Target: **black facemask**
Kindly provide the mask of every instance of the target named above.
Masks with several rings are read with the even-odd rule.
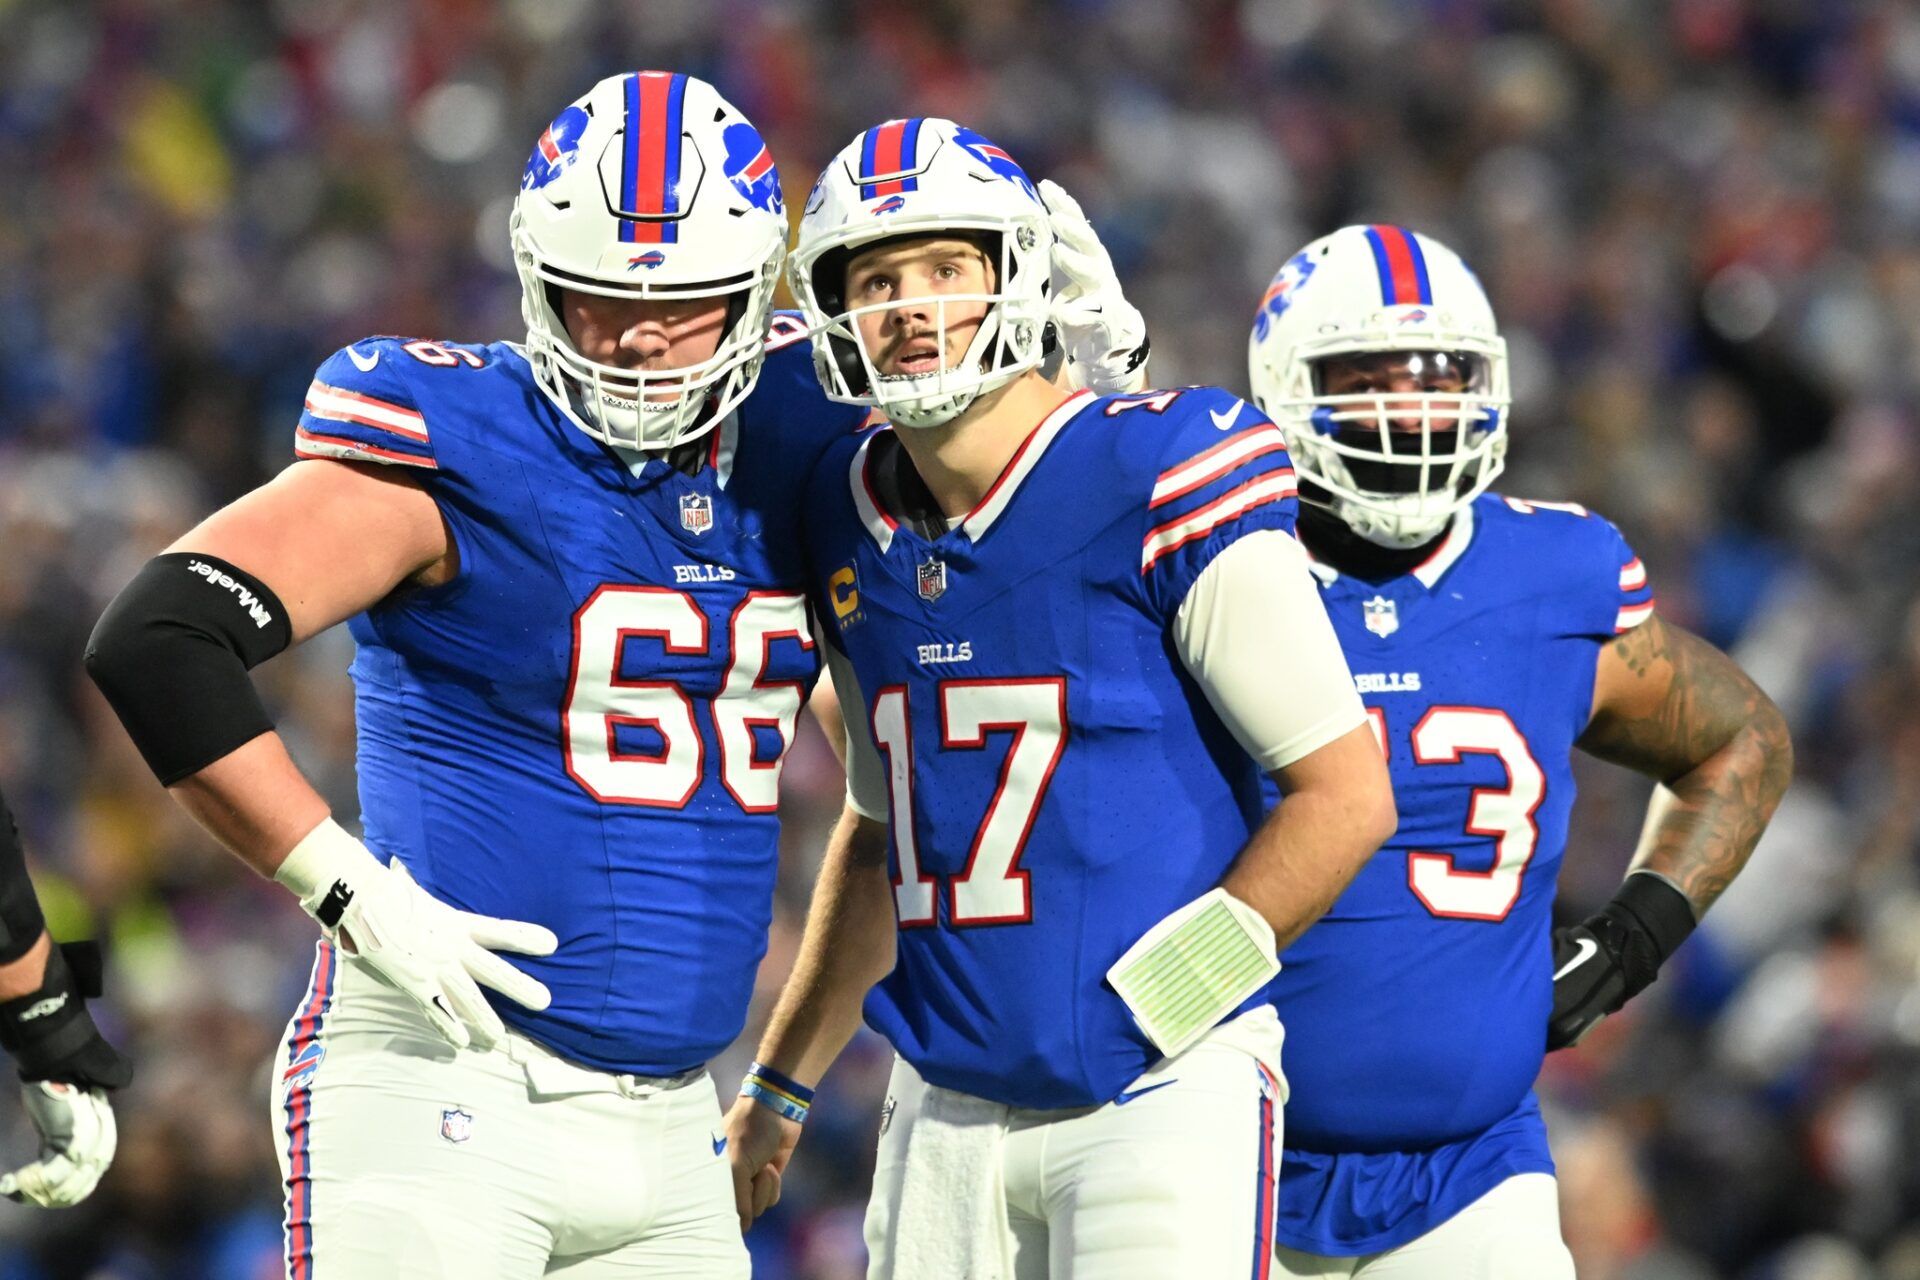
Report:
[[[1417,493],[1422,489],[1423,469],[1418,465],[1380,461],[1344,454],[1339,455],[1357,489],[1371,493],[1402,495]],[[1451,457],[1459,447],[1458,429],[1429,431],[1433,463],[1424,473],[1430,485],[1435,477],[1443,480],[1454,464]],[[1344,424],[1333,437],[1337,444],[1379,453],[1381,437],[1375,428]],[[1413,433],[1393,433],[1392,438],[1395,449],[1412,458],[1419,458],[1419,436]]]

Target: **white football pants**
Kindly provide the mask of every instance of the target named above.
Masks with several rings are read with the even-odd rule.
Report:
[[[704,1070],[663,1082],[597,1072],[564,1060],[513,1031],[495,1052],[456,1051],[435,1033],[408,998],[322,942],[312,982],[276,1057],[273,1112],[286,1195],[286,1264],[288,1280],[568,1279],[746,1280],[750,1267],[739,1230],[715,1089]]]
[[[1162,1061],[1104,1107],[1055,1110],[1007,1108],[1003,1163],[1015,1280],[1266,1280],[1270,1264],[1285,1085],[1279,1069],[1282,1029],[1270,1006],[1225,1024],[1178,1058]],[[895,1061],[865,1228],[870,1280],[916,1280],[895,1269],[893,1243],[913,1126],[930,1086],[904,1061]]]
[[[1297,1252],[1283,1246],[1277,1249],[1273,1277],[1289,1280],[1425,1280],[1443,1276],[1448,1280],[1575,1280],[1574,1262],[1561,1238],[1557,1183],[1549,1173],[1528,1173],[1508,1178],[1443,1224],[1423,1236],[1397,1248],[1359,1257],[1324,1257]]]

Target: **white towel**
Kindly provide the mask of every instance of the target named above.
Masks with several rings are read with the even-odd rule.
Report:
[[[1011,1233],[1008,1221],[1003,1155],[1011,1108],[969,1095],[928,1085],[909,1135],[892,1252],[893,1265],[890,1275],[872,1274],[868,1280],[1012,1280]]]

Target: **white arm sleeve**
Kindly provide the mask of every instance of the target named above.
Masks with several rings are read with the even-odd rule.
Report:
[[[864,817],[881,822],[887,821],[889,801],[885,768],[874,743],[865,700],[848,658],[831,642],[823,638],[821,643],[828,672],[839,700],[846,737],[847,804]]]
[[[1365,722],[1365,712],[1300,544],[1288,533],[1270,529],[1247,534],[1222,551],[1195,580],[1175,617],[1172,636],[1181,659],[1237,741],[1267,773],[1295,762]]]

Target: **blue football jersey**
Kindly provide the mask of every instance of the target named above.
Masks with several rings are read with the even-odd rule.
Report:
[[[399,856],[429,893],[462,909],[545,924],[559,937],[552,957],[509,957],[552,990],[546,1012],[495,999],[504,1020],[568,1058],[605,1070],[665,1075],[703,1063],[739,1034],[769,926],[776,864],[776,800],[781,761],[819,664],[806,616],[798,483],[832,439],[851,435],[864,416],[821,395],[794,322],[781,319],[756,391],[712,433],[696,475],[650,460],[639,473],[566,420],[538,388],[521,348],[375,338],[341,350],[321,365],[298,424],[297,455],[404,467],[436,500],[458,553],[458,576],[435,588],[400,591],[352,621],[362,816],[367,844],[381,856]]]
[[[1260,774],[1179,662],[1168,629],[1194,580],[1223,548],[1252,531],[1293,529],[1294,477],[1278,430],[1253,408],[1211,387],[1124,397],[1074,396],[1037,427],[978,506],[955,527],[931,540],[889,510],[872,470],[898,443],[885,427],[831,448],[816,472],[807,529],[823,624],[850,660],[867,703],[873,742],[889,770],[891,859],[899,933],[897,967],[868,997],[866,1018],[930,1082],[1011,1105],[1054,1108],[1107,1102],[1159,1057],[1103,976],[1151,925],[1216,884],[1260,820]]]
[[[1512,1174],[1553,1170],[1532,1086],[1542,1061],[1551,999],[1551,908],[1575,790],[1569,752],[1587,725],[1600,646],[1651,615],[1647,573],[1612,524],[1579,508],[1486,495],[1462,512],[1434,554],[1413,572],[1377,585],[1316,565],[1328,611],[1390,766],[1400,824],[1325,916],[1288,949],[1271,991],[1287,1032],[1285,1067],[1290,1082],[1279,1240],[1296,1249],[1341,1257],[1369,1253],[1417,1239]]]

